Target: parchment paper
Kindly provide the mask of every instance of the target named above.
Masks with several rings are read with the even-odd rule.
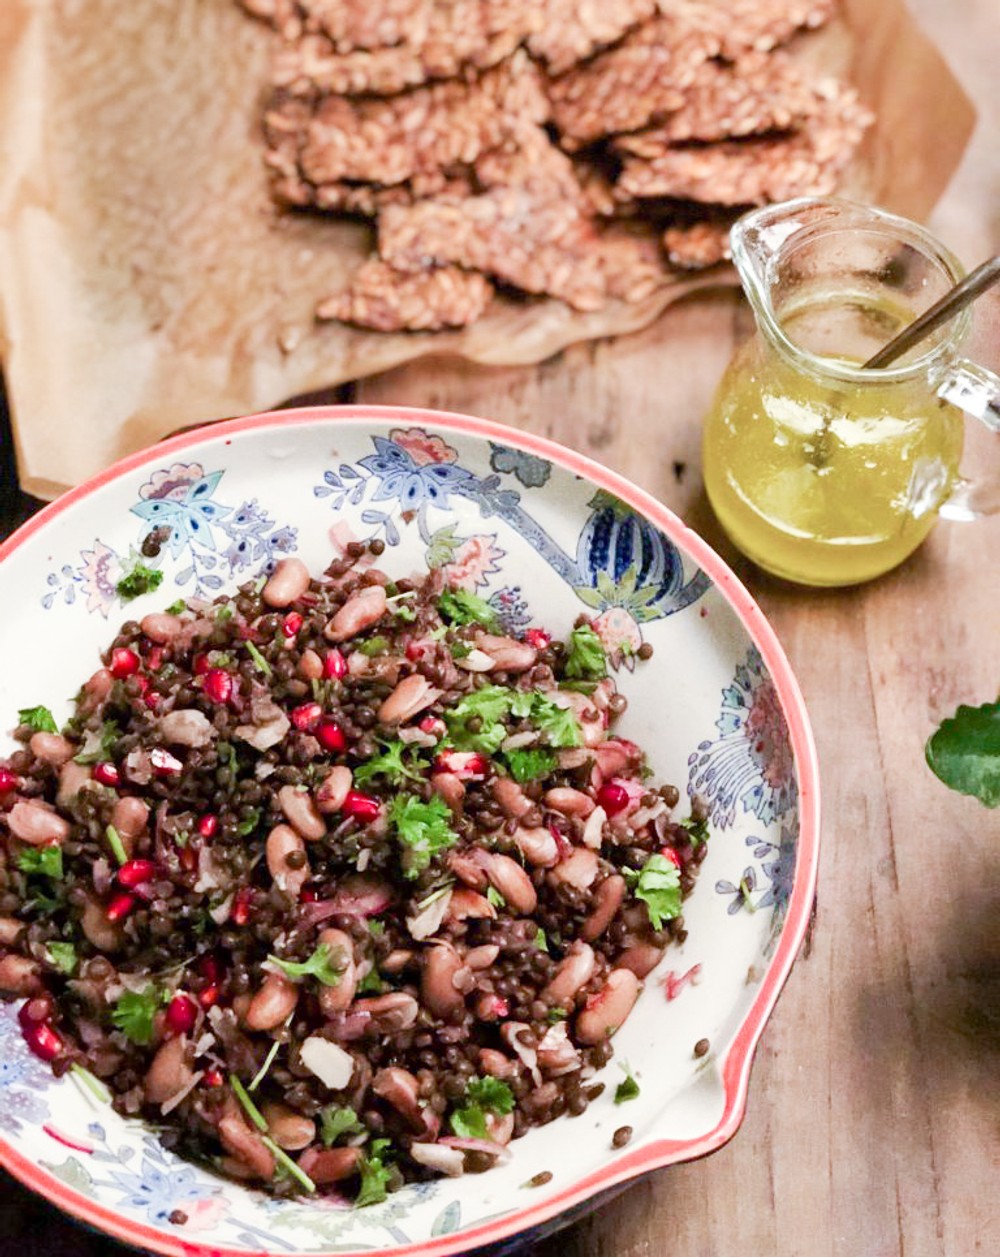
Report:
[[[496,365],[537,362],[575,341],[638,329],[674,299],[720,279],[720,273],[679,279],[637,307],[618,304],[584,316],[553,300],[496,301],[482,320],[460,333],[385,335],[313,322],[315,301],[342,286],[371,246],[368,226],[278,212],[270,202],[259,137],[261,95],[272,37],[267,27],[246,18],[230,0],[4,0],[0,5],[0,344],[24,489],[51,497],[118,458],[182,426],[271,407],[290,397],[375,372],[434,350]],[[898,0],[845,0],[845,20],[804,42],[803,55],[851,78],[879,116],[843,189],[919,219],[929,212],[959,160],[975,116],[961,88]]]

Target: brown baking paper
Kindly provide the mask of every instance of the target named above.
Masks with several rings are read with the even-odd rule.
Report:
[[[670,301],[719,279],[719,273],[677,278],[639,306],[616,305],[582,316],[556,300],[495,301],[479,323],[457,333],[381,334],[313,322],[315,301],[341,288],[371,247],[371,230],[364,224],[278,212],[269,199],[258,128],[272,33],[224,0],[4,0],[0,7],[0,339],[23,488],[50,497],[122,456],[186,425],[268,408],[289,397],[380,371],[433,350],[492,364],[536,363],[575,341],[634,330],[652,321]],[[844,189],[917,218],[927,215],[957,164],[973,124],[973,110],[944,63],[897,0],[845,0],[845,19],[801,41],[802,55],[852,79],[878,115]]]

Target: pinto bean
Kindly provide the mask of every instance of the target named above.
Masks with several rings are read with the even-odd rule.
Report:
[[[58,734],[47,732],[35,732],[28,743],[32,753],[37,759],[55,766],[60,766],[72,759],[76,748],[68,739]]]
[[[315,841],[326,836],[326,825],[316,804],[309,793],[291,785],[285,785],[280,788],[277,795],[278,804],[290,824],[304,839]]]
[[[617,968],[612,970],[601,990],[587,1000],[585,1007],[577,1016],[575,1024],[575,1036],[578,1042],[588,1046],[596,1044],[619,1029],[630,1013],[639,994],[640,982],[636,975],[628,968]]]
[[[460,887],[453,890],[445,917],[450,923],[472,919],[496,919],[497,910],[486,897],[465,887]]]
[[[19,800],[6,815],[10,831],[15,837],[27,843],[37,846],[62,843],[70,834],[70,824],[46,804],[36,800]]]
[[[3,916],[0,920],[0,946],[13,946],[24,929],[26,925],[15,917]]]
[[[261,596],[263,601],[267,606],[278,609],[287,607],[297,600],[309,589],[310,575],[306,564],[297,558],[287,557],[278,562],[263,589]]]
[[[106,703],[113,687],[115,678],[108,668],[100,668],[83,685],[80,703],[80,713],[86,715],[100,712]]]
[[[339,812],[353,783],[352,769],[344,765],[338,765],[331,768],[315,793],[315,804],[320,813],[326,814]]]
[[[597,876],[599,869],[599,862],[597,853],[587,847],[577,847],[569,855],[552,869],[548,875],[550,882],[569,885],[581,890],[588,889]]]
[[[664,948],[655,946],[651,943],[638,943],[622,951],[617,958],[619,966],[631,970],[638,978],[643,979],[655,968],[664,955]]]
[[[528,862],[538,867],[551,867],[557,864],[559,857],[559,848],[554,836],[547,828],[541,827],[528,828],[520,826],[513,836],[515,844]]]
[[[582,791],[567,787],[554,787],[546,792],[544,799],[546,806],[567,816],[587,817],[593,812],[596,805],[593,799],[587,794]]]
[[[509,857],[495,853],[490,853],[485,869],[488,880],[503,896],[508,906],[521,915],[530,915],[537,907],[537,894],[529,876],[518,862]]]
[[[299,1000],[299,987],[283,975],[268,973],[265,977],[262,984],[252,999],[244,1019],[247,1026],[254,1030],[269,1030],[281,1025],[294,1010]]]
[[[37,994],[43,988],[39,963],[26,957],[11,953],[0,959],[0,991],[8,995],[27,996]]]
[[[420,673],[413,673],[400,680],[388,697],[381,704],[377,712],[379,722],[386,725],[399,724],[409,719],[429,706],[441,696],[442,691],[433,685]]]
[[[285,1151],[299,1151],[308,1147],[316,1137],[316,1127],[314,1121],[286,1105],[272,1101],[262,1106],[261,1112],[268,1125],[270,1137]]]
[[[174,642],[185,628],[185,621],[176,615],[167,613],[150,613],[143,617],[140,623],[141,630],[151,641],[165,645]]]
[[[408,949],[394,949],[381,963],[380,968],[382,973],[392,975],[402,972],[412,961],[415,953]]]
[[[592,977],[596,962],[594,951],[586,942],[575,941],[557,967],[554,975],[542,992],[542,998],[554,1006],[570,1009],[575,995]]]
[[[396,1066],[392,1066],[378,1070],[371,1083],[371,1090],[378,1096],[394,1107],[415,1129],[423,1129],[424,1119],[419,1097],[419,1085],[415,1076],[406,1069]]]
[[[373,1025],[380,1034],[392,1034],[408,1028],[414,1024],[419,1013],[419,1006],[414,996],[402,991],[369,998],[356,1000],[353,1005],[353,1012],[366,1013],[372,1018]]]
[[[123,935],[121,925],[108,920],[105,908],[98,900],[88,897],[83,909],[80,922],[81,928],[86,938],[100,951],[115,951],[121,944]]]
[[[462,966],[462,960],[454,947],[446,943],[438,943],[424,950],[421,983],[421,998],[426,1007],[436,1016],[445,1018],[463,1006],[464,999],[453,983],[454,977]]]
[[[588,942],[596,939],[602,935],[611,923],[622,904],[626,891],[626,882],[620,874],[613,874],[602,881],[594,892],[592,910],[584,922],[580,932],[581,938]]]
[[[124,796],[117,799],[112,812],[112,823],[122,839],[128,853],[130,854],[129,844],[143,834],[147,827],[150,811],[148,804],[133,796]]]
[[[371,585],[352,595],[327,624],[324,630],[324,637],[331,642],[342,642],[356,635],[377,622],[386,612],[387,600],[384,588],[379,585]]]
[[[357,1172],[362,1151],[355,1147],[338,1147],[324,1148],[314,1145],[303,1152],[298,1162],[299,1167],[319,1186],[334,1183],[350,1177]]]
[[[322,678],[324,669],[322,660],[319,654],[311,649],[306,649],[300,657],[296,670],[299,676],[308,680],[318,680]]]
[[[459,813],[463,805],[465,793],[465,785],[456,774],[449,772],[434,772],[430,778],[430,784],[435,793],[441,796],[453,812]]]
[[[218,1135],[223,1146],[239,1162],[248,1168],[256,1178],[270,1181],[274,1176],[276,1165],[274,1156],[264,1143],[259,1133],[248,1125],[234,1102],[227,1102],[225,1111],[218,1125]]]
[[[190,1082],[194,1074],[189,1059],[187,1035],[179,1035],[168,1039],[160,1046],[149,1065],[144,1084],[146,1101],[153,1104],[163,1104]]]
[[[517,783],[508,777],[496,777],[492,784],[492,792],[505,815],[519,821],[534,805]]]
[[[523,672],[532,667],[537,661],[537,650],[528,644],[507,636],[497,636],[489,634],[480,634],[476,639],[476,646],[494,660],[488,671],[502,670],[511,673]]]
[[[215,727],[205,714],[194,708],[172,710],[159,720],[159,730],[166,744],[195,748],[207,746],[216,738]]]
[[[483,1073],[501,1079],[507,1079],[516,1076],[519,1064],[498,1050],[490,1048],[480,1048],[478,1056],[480,1067]]]
[[[484,944],[470,949],[465,956],[465,964],[472,970],[478,970],[489,968],[497,958],[500,950],[498,944]]]
[[[69,759],[60,767],[56,797],[56,807],[66,808],[71,804],[85,784],[92,780],[91,771],[89,765],[77,764],[74,759]]]
[[[330,948],[333,966],[341,971],[338,983],[334,986],[321,985],[318,998],[323,1014],[328,1017],[347,1008],[354,998],[357,986],[357,972],[354,957],[352,940],[343,930],[328,928],[321,931],[318,937],[318,944]]]
[[[304,885],[311,877],[311,870],[306,853],[305,843],[301,836],[288,825],[280,824],[271,829],[265,844],[265,857],[268,870],[276,885],[295,898],[299,896]],[[302,861],[297,868],[289,867],[288,858],[293,855],[301,855]]]
[[[448,857],[448,866],[451,872],[466,885],[480,891],[485,890],[488,884],[484,865],[468,856],[450,853]]]

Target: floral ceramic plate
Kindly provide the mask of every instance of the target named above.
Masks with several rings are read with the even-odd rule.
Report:
[[[44,510],[1,548],[0,714],[41,703],[68,717],[69,699],[121,622],[183,595],[212,595],[265,572],[282,554],[295,553],[319,571],[352,539],[382,538],[384,568],[397,577],[433,565],[489,601],[512,628],[536,621],[563,633],[582,610],[594,617],[629,703],[621,728],[648,751],[657,776],[704,798],[710,811],[711,841],[696,891],[685,910],[688,938],[649,977],[636,1010],[617,1036],[605,1094],[579,1118],[558,1120],[516,1142],[511,1162],[488,1173],[409,1186],[378,1205],[356,1211],[319,1200],[277,1201],[168,1154],[141,1124],[124,1121],[72,1077],[57,1082],[21,1043],[13,1006],[0,1006],[0,1162],[42,1196],[115,1237],[163,1254],[391,1253],[443,1257],[554,1229],[601,1194],[649,1170],[711,1152],[733,1135],[743,1115],[752,1052],[806,930],[817,867],[818,803],[814,748],[799,690],[774,634],[745,590],[712,551],[663,506],[621,478],[563,447],[480,420],[425,411],[349,407],[254,416],[178,437],[120,463]],[[115,587],[152,529],[161,529],[163,581],[158,591],[124,608]],[[611,1100],[625,1060],[640,1083],[640,1097],[621,1107]],[[627,1122],[635,1132],[627,1147],[613,1149],[612,1133]],[[654,657],[633,674],[634,653],[647,640]],[[540,1188],[527,1185],[542,1170],[553,1176]]]

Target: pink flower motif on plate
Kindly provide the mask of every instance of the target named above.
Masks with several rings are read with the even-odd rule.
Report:
[[[606,649],[610,662],[614,668],[619,668],[624,660],[628,669],[634,667],[634,654],[642,644],[642,635],[638,624],[630,612],[622,606],[611,606],[592,621],[593,627]]]
[[[752,744],[752,752],[760,766],[764,779],[771,788],[777,790],[785,789],[793,778],[794,764],[784,718],[773,683],[769,677],[765,677],[756,691],[744,726],[747,737]]]
[[[121,573],[120,560],[115,551],[97,539],[92,550],[81,551],[83,564],[80,570],[80,583],[87,600],[86,604],[88,613],[100,612],[106,619],[117,598],[116,585]]]
[[[389,439],[408,453],[414,464],[420,466],[436,463],[454,463],[457,459],[457,451],[450,446],[439,436],[428,434],[422,427],[404,428],[390,430]]]
[[[176,463],[168,469],[157,470],[150,479],[141,486],[139,493],[140,499],[168,499],[178,501],[184,501],[191,485],[201,480],[205,474],[202,465],[195,463],[188,464]]]
[[[489,576],[499,571],[499,562],[507,553],[495,544],[496,536],[476,535],[462,541],[453,553],[452,560],[442,569],[449,584],[472,590],[488,583]]]
[[[220,1195],[190,1200],[183,1200],[180,1204],[180,1210],[188,1216],[182,1225],[184,1230],[197,1231],[206,1231],[217,1227],[227,1215],[230,1206],[228,1200]]]

